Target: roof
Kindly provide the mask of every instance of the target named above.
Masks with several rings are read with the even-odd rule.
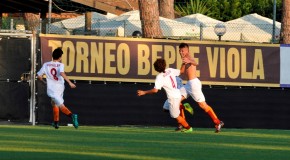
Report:
[[[132,10],[138,9],[138,0],[52,0],[52,18],[70,18],[75,17],[81,13],[90,12],[97,12],[103,14],[111,13],[117,15],[119,15]],[[49,4],[49,0],[1,0],[0,7],[0,13],[38,13],[44,14],[48,13]]]
[[[0,12],[5,13],[21,13],[19,12],[26,13],[24,12],[31,13],[48,13],[49,4],[49,0],[1,0],[0,7]],[[89,11],[102,13],[106,13],[105,11],[79,3],[75,2],[72,0],[52,0],[52,12],[55,13],[68,12],[83,13]],[[87,0],[80,0],[83,1],[89,1]]]
[[[224,39],[226,39],[227,38],[225,36],[229,33],[240,35],[241,36],[235,36],[231,35],[231,37],[241,37],[240,39],[244,41],[251,42],[270,42],[272,38],[273,30],[273,20],[262,16],[258,14],[254,13],[253,14],[249,14],[239,18],[229,21],[225,22],[225,25],[227,29],[227,33],[225,34]],[[279,38],[281,27],[281,23],[277,21],[275,23],[275,36]]]
[[[177,21],[186,23],[190,24],[194,24],[198,25],[198,26],[202,24],[203,25],[214,25],[218,23],[222,23],[222,21],[217,20],[202,14],[198,13],[194,14],[193,14],[178,18],[174,19]]]
[[[99,9],[116,15],[120,15],[129,11],[139,9],[138,0],[70,0],[74,2],[75,2]]]

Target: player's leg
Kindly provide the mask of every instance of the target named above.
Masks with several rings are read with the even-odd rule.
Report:
[[[72,122],[74,127],[77,129],[79,125],[78,120],[78,115],[77,114],[73,114],[64,104],[61,104],[60,107],[60,109],[63,113],[72,118]]]
[[[59,107],[55,105],[55,104],[51,99],[51,102],[53,110],[53,117],[54,121],[53,124],[53,128],[54,126],[56,130],[57,129],[59,128]]]
[[[180,109],[179,111],[180,101],[182,99],[178,98],[176,99],[170,99],[169,101],[170,105],[169,112],[170,110],[170,115],[171,117],[176,119],[178,123],[182,125],[184,129],[184,130],[181,131],[188,132],[192,131],[192,129],[191,127],[187,122],[181,115],[180,117]]]
[[[182,95],[181,102],[186,99],[187,99],[189,95],[185,87],[183,86],[179,88],[181,95]],[[183,104],[181,103],[182,106],[180,107],[182,107],[192,115],[193,115],[193,109],[189,103],[185,103]]]
[[[59,107],[60,111],[69,117],[71,117],[72,113],[64,104],[64,101],[62,93],[55,93],[53,98],[52,96],[52,99],[55,104],[55,105]]]
[[[219,119],[212,108],[205,102],[205,97],[202,91],[202,86],[200,80],[196,78],[196,79],[190,81],[189,84],[190,87],[186,88],[189,93],[192,97],[199,105],[210,117],[214,123],[215,124],[216,132],[219,132],[221,127],[224,125],[222,121],[219,120]]]
[[[204,101],[202,102],[198,102],[199,106],[210,116],[213,121],[215,125],[216,131],[214,132],[220,132],[221,129],[224,125],[225,124],[221,121],[219,119],[212,108],[213,107],[211,107]]]
[[[163,109],[163,111],[166,112],[170,113],[169,112],[169,107],[170,105],[168,99],[164,102]],[[176,127],[175,131],[181,131],[183,128],[181,124],[177,123],[177,127]]]
[[[58,95],[56,92],[55,97],[53,97],[53,100],[59,108],[61,112],[68,116],[68,117],[72,118],[72,122],[74,127],[77,128],[78,128],[78,118],[77,114],[74,114],[64,105],[63,92],[61,94],[59,91]]]
[[[59,108],[60,108],[61,112],[68,116],[69,117],[73,116],[72,115],[72,112],[63,104],[61,104]]]
[[[180,109],[179,107],[180,113],[179,115],[185,119],[185,115],[184,112],[185,108],[181,102],[180,105]]]
[[[220,121],[211,107],[204,101],[202,102],[198,102],[199,106],[209,115],[215,124],[219,124],[220,122]]]

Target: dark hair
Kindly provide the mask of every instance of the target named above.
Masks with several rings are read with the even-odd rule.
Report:
[[[61,48],[59,47],[60,48],[56,48],[53,52],[52,54],[53,60],[57,60],[58,59],[62,56],[63,52]]]
[[[189,48],[188,44],[186,43],[181,43],[179,46],[179,48]]]
[[[163,59],[157,59],[154,63],[154,68],[157,72],[161,73],[162,71],[164,74],[166,66],[166,61]]]

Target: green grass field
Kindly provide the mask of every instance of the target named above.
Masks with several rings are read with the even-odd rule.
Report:
[[[172,127],[138,127],[124,126],[120,127],[110,126],[80,126],[77,130],[72,127],[61,126],[61,129],[56,130],[50,126],[7,125],[0,125],[0,160],[37,160],[41,159],[58,160],[79,160],[102,159],[126,159],[171,160],[175,159],[206,160],[290,160],[290,130],[269,130],[247,129],[228,129],[224,128],[221,133],[216,134],[213,129],[197,128],[191,133],[174,132]]]

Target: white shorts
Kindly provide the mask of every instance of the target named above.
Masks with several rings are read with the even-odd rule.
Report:
[[[163,109],[165,110],[169,110],[169,105],[170,105],[168,101],[168,99],[164,102]]]
[[[56,87],[52,90],[48,89],[47,92],[48,95],[57,106],[59,106],[63,104],[64,103],[63,94],[64,90],[64,86],[62,86],[58,85],[60,86]]]
[[[182,89],[182,87],[178,89],[180,90],[182,96],[186,98],[188,98],[188,95],[185,88]],[[169,105],[170,105],[168,101],[168,99],[164,102],[163,109],[168,110],[169,110]]]
[[[197,102],[204,102],[205,100],[204,93],[203,95],[202,89],[202,85],[199,79],[197,78],[194,79],[189,81],[184,85],[184,86],[180,88],[180,91],[183,97],[184,96],[186,98],[190,97],[189,96],[189,95]]]
[[[173,98],[171,99],[167,99],[164,104],[163,107],[163,109],[169,110],[170,116],[173,118],[177,118],[179,116],[180,112],[180,104],[181,98]]]

